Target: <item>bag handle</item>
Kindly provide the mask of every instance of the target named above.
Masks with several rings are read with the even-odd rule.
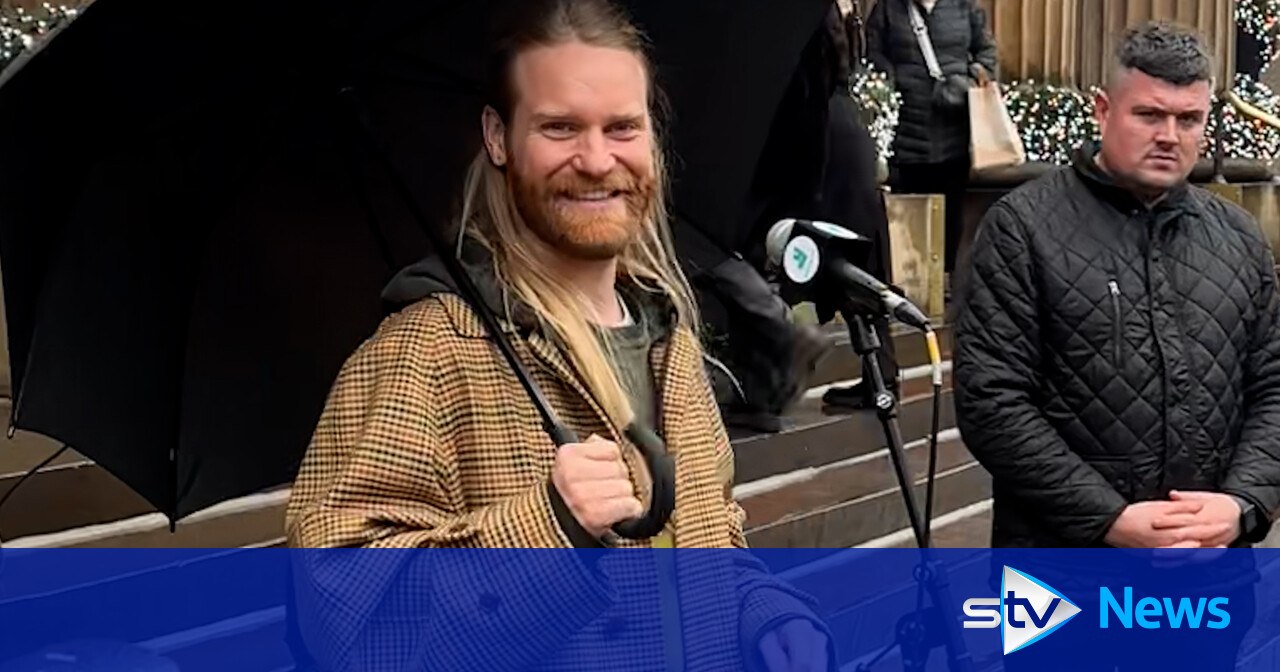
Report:
[[[929,71],[932,78],[938,81],[943,81],[944,77],[936,56],[928,30],[927,26],[918,6],[916,0],[906,0],[908,5],[911,24]]]

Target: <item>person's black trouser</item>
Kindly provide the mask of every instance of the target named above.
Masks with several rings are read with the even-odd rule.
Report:
[[[794,357],[797,345],[796,330],[790,319],[789,306],[751,264],[741,259],[731,258],[692,279],[699,291],[710,294],[723,308],[723,324],[713,325],[728,336],[727,363],[740,383],[747,398],[741,405],[754,411],[779,414],[798,391],[796,387],[805,379],[794,368]]]
[[[971,166],[969,157],[963,159],[939,163],[891,163],[889,184],[895,193],[910,194],[942,194],[945,198],[945,245],[944,270],[949,273],[955,270],[960,244],[964,231],[964,202],[969,180]]]

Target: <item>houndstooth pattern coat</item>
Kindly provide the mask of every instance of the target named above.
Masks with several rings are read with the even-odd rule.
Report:
[[[345,553],[317,550],[294,555],[298,621],[308,647],[321,668],[363,670],[663,669],[678,658],[688,670],[734,670],[760,665],[754,649],[760,635],[789,618],[808,618],[821,628],[807,598],[773,577],[746,550],[679,554],[666,581],[652,554],[616,550],[598,561],[569,552],[522,552],[518,559],[500,553],[447,551],[466,548],[569,548],[572,544],[553,516],[547,488],[555,447],[542,428],[540,416],[473,311],[452,292],[443,291],[418,301],[388,319],[341,369],[295,482],[287,511],[288,545],[297,548],[433,548],[432,552]],[[690,330],[675,326],[655,345],[651,361],[660,398],[661,433],[676,464],[676,505],[671,521],[675,546],[683,548],[745,548],[743,510],[732,500],[733,452],[703,371],[701,347]],[[648,496],[643,460],[591,397],[553,343],[519,318],[503,329],[560,418],[582,438],[596,433],[620,444],[644,502]]]

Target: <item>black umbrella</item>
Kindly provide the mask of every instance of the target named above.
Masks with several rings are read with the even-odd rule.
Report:
[[[270,2],[248,14],[151,1],[104,0],[91,6],[0,88],[0,119],[13,131],[0,135],[0,260],[3,264],[16,426],[52,436],[92,458],[175,519],[218,501],[289,481],[338,365],[381,318],[379,292],[393,271],[428,252],[423,234],[404,217],[382,216],[370,227],[378,199],[359,199],[362,167],[338,132],[334,87],[368,42],[358,21],[338,3],[311,3],[314,12]],[[477,99],[462,93],[406,89],[398,99],[421,114],[421,126],[450,128],[450,133],[407,133],[398,139],[433,159],[405,172],[442,185],[422,193],[424,207],[443,213],[442,198],[470,156]]]
[[[736,252],[743,252],[751,232],[744,224],[744,207],[779,104],[801,60],[803,50],[817,31],[834,0],[736,0],[654,1],[632,1],[633,14],[658,46],[656,57],[661,82],[673,104],[673,202],[678,247],[691,268],[710,268]],[[791,166],[782,170],[805,171],[811,166]]]
[[[479,85],[484,33],[498,0],[265,3],[237,11],[155,0],[98,0],[0,86],[0,238],[14,396],[14,426],[52,436],[92,458],[174,519],[220,501],[291,481],[335,374],[345,358],[381,320],[380,290],[397,270],[431,252],[431,240],[413,214],[441,227],[448,220],[465,165],[479,148]],[[821,0],[741,3],[635,0],[636,16],[653,38],[674,104],[681,200],[704,195],[708,203],[688,209],[688,217],[711,232],[750,177],[737,168],[757,150],[795,57],[787,51],[819,23]],[[354,120],[367,119],[386,155],[369,152]],[[412,186],[412,203],[400,197],[400,184]]]

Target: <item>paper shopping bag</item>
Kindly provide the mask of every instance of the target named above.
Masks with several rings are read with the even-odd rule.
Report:
[[[971,136],[972,164],[975,171],[1020,165],[1026,161],[1024,145],[1009,114],[998,86],[992,83],[986,86],[971,87],[968,93]]]

